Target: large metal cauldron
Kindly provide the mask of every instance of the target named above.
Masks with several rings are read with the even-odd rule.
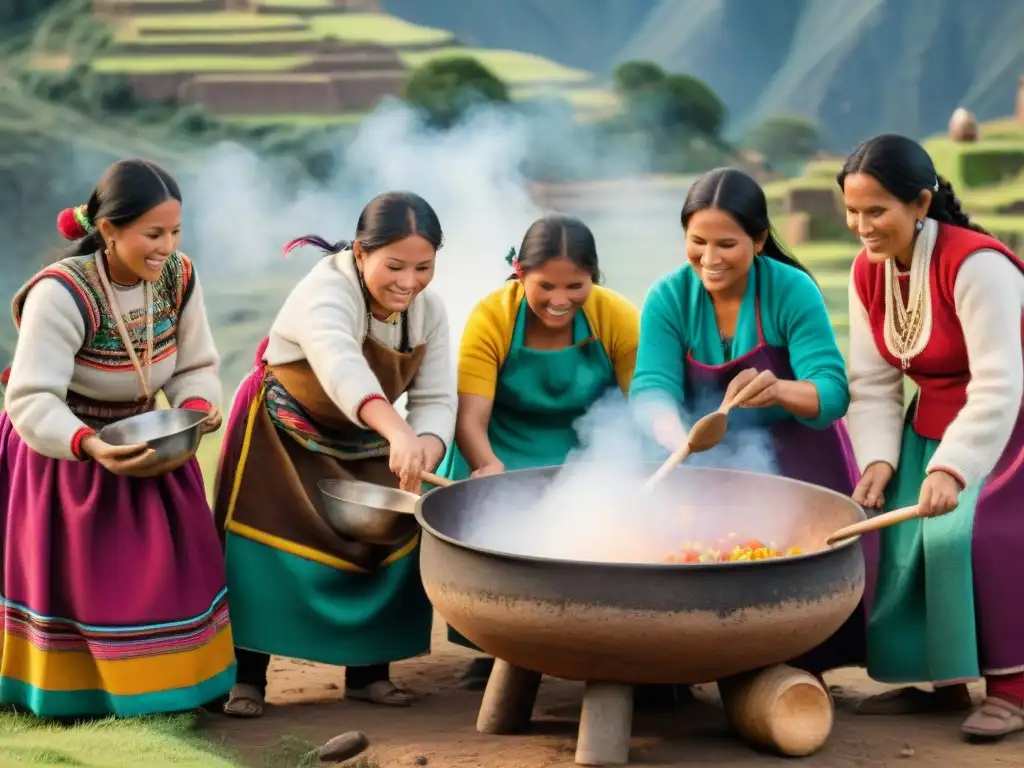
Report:
[[[775,476],[717,469],[680,468],[663,483],[678,508],[669,512],[646,509],[637,490],[634,503],[596,516],[603,530],[588,532],[586,509],[579,514],[580,537],[567,547],[571,560],[522,553],[509,554],[486,530],[492,525],[507,531],[515,509],[498,503],[502,496],[520,494],[528,487],[534,496],[557,475],[554,467],[476,479],[431,491],[420,500],[416,515],[422,527],[421,573],[428,596],[442,618],[486,652],[519,667],[566,679],[618,683],[703,683],[797,657],[826,640],[855,611],[863,593],[865,573],[859,538],[830,549],[824,546],[826,536],[841,527],[865,519],[862,509],[848,498],[824,488]],[[660,562],[687,541],[711,541],[731,533],[803,549],[807,554],[767,561],[689,565]],[[543,543],[539,550],[552,552],[551,531],[544,531],[542,518],[516,520],[517,536]]]

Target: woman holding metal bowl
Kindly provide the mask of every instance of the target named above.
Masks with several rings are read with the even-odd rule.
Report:
[[[145,445],[111,445],[96,432],[106,424],[152,411],[161,390],[173,407],[208,412],[202,431],[214,431],[221,422],[219,364],[193,263],[179,251],[182,192],[164,169],[143,160],[124,160],[107,169],[86,204],[60,213],[57,228],[74,243],[68,256],[35,275],[15,296],[13,310],[19,333],[0,422],[0,627],[0,702],[47,717],[124,716],[192,709],[221,697],[233,686],[235,672],[222,557],[199,467],[194,457],[176,468],[153,466],[154,452]]]

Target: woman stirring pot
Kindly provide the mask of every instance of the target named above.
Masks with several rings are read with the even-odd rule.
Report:
[[[624,298],[599,284],[598,250],[592,233],[581,220],[554,214],[535,221],[526,232],[520,249],[508,257],[514,273],[503,287],[482,300],[468,318],[459,353],[457,446],[451,449],[440,472],[454,480],[563,463],[578,441],[574,422],[611,389],[628,393],[635,360],[638,331],[638,310]],[[494,660],[478,658],[463,676],[463,687],[480,689],[486,684]],[[449,639],[461,645],[473,647],[450,627]]]
[[[820,290],[806,270],[780,246],[773,235],[764,192],[754,179],[739,170],[724,168],[706,173],[693,183],[681,211],[689,263],[660,279],[652,288],[642,308],[640,341],[631,395],[639,417],[665,449],[673,452],[686,444],[688,434],[683,415],[691,423],[720,405],[724,392],[736,392],[762,372],[771,372],[760,388],[730,416],[730,434],[750,429],[769,436],[774,460],[781,475],[826,487],[849,496],[858,476],[846,431],[841,422],[849,401],[844,364]],[[794,663],[814,673],[863,661],[863,614],[859,611],[824,646]]]
[[[140,159],[114,163],[103,175],[86,205],[63,211],[57,222],[62,235],[75,242],[68,256],[34,276],[14,297],[14,317],[20,331],[0,422],[0,556],[0,627],[0,705],[9,704],[45,717],[128,716],[193,709],[225,695],[236,679],[223,562],[198,463],[193,458],[178,468],[151,466],[152,451],[144,445],[113,446],[100,439],[96,430],[109,423],[153,410],[161,390],[172,406],[208,412],[203,431],[213,431],[221,424],[219,362],[206,316],[201,289],[190,260],[179,251],[182,195],[173,178],[164,169]]]
[[[217,523],[225,530],[227,567],[239,665],[238,682],[224,711],[236,717],[262,716],[270,654],[346,666],[345,697],[386,705],[407,707],[414,697],[390,681],[390,662],[428,653],[433,612],[419,577],[418,526],[410,517],[405,540],[392,547],[367,544],[338,534],[329,526],[317,483],[324,479],[348,479],[419,491],[421,473],[436,468],[454,433],[456,401],[447,318],[441,299],[426,289],[433,277],[443,231],[428,202],[411,193],[393,192],[374,198],[359,215],[354,242],[333,244],[311,236],[291,242],[285,250],[306,244],[318,246],[326,255],[290,293],[257,354],[257,366],[236,394],[222,454],[215,508]],[[407,393],[407,420],[391,405]]]
[[[937,175],[930,156],[916,141],[897,135],[881,135],[861,144],[849,158],[837,178],[845,199],[848,224],[866,246],[855,261],[850,284],[850,432],[863,475],[853,498],[867,507],[892,509],[919,503],[922,517],[883,530],[878,575],[868,629],[868,670],[873,678],[892,683],[936,682],[934,693],[911,687],[864,701],[861,713],[969,710],[972,704],[965,682],[984,675],[988,698],[963,722],[963,732],[970,737],[996,739],[1024,729],[1024,603],[1014,595],[1024,581],[1022,502],[1024,492],[1024,419],[1020,418],[1024,373],[1021,332],[1024,303],[1024,264],[1011,250],[969,220],[949,183]],[[904,416],[904,376],[916,382],[919,391]]]

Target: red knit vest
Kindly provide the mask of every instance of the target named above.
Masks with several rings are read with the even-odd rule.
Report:
[[[946,429],[966,403],[966,389],[971,377],[965,340],[954,302],[954,286],[959,269],[968,256],[979,250],[988,249],[1003,253],[1024,273],[1024,263],[1013,252],[995,238],[968,229],[940,223],[930,267],[929,280],[932,320],[931,336],[924,350],[910,361],[907,375],[920,387],[913,421],[914,430],[927,439],[941,440]],[[853,264],[853,280],[857,293],[867,312],[875,344],[883,358],[895,367],[902,368],[902,362],[888,350],[884,340],[886,283],[884,263],[871,263],[862,250]],[[909,276],[900,276],[900,284],[905,301],[908,293]]]

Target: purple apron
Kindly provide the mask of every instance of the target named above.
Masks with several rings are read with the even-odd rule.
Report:
[[[851,495],[859,478],[851,443],[844,422],[838,421],[822,431],[805,425],[794,418],[787,418],[768,427],[779,473],[782,476],[822,486],[847,496]],[[743,356],[719,365],[704,364],[694,359],[690,350],[686,351],[684,385],[688,402],[718,402],[732,379],[744,369],[771,370],[779,380],[796,380],[787,349],[766,344],[762,328],[759,298],[755,298],[758,345]],[[866,636],[865,603],[869,606],[878,556],[877,535],[873,533],[861,537],[868,575],[868,584],[862,604],[838,631],[820,646],[790,663],[813,673],[844,666],[863,666],[866,662]],[[746,421],[755,420],[758,409],[742,411]]]

